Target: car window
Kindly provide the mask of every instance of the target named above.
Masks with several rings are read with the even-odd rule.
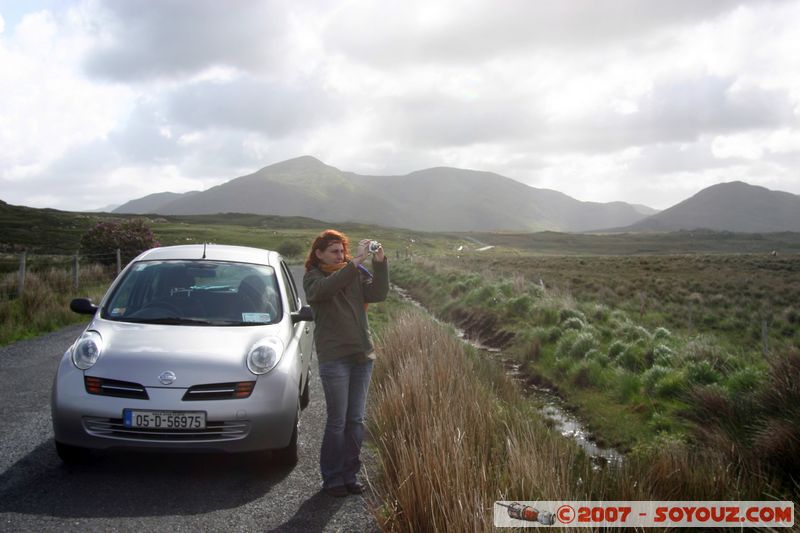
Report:
[[[287,293],[291,311],[293,312],[299,310],[299,299],[293,278],[285,263],[281,261],[281,271],[284,278],[284,284],[287,288]]]
[[[281,320],[282,310],[275,270],[267,265],[214,261],[142,261],[133,265],[117,286],[102,311],[103,318],[120,321],[201,325],[255,325],[275,323]]]

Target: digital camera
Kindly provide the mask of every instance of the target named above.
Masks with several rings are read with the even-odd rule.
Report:
[[[368,247],[368,251],[371,253],[376,253],[382,245],[377,241],[373,240],[369,243]]]

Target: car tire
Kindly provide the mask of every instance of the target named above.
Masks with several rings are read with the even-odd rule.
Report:
[[[294,427],[288,447],[273,450],[272,455],[273,462],[276,464],[286,466],[294,466],[298,461],[298,450],[299,416],[300,409],[298,407],[298,412],[295,420]]]
[[[307,373],[305,386],[303,391],[300,397],[300,405],[301,409],[305,409],[309,405],[310,401],[310,385],[311,373],[310,368]]]
[[[60,459],[66,464],[77,464],[85,462],[89,455],[89,450],[80,447],[69,445],[56,441],[55,442],[56,452]]]

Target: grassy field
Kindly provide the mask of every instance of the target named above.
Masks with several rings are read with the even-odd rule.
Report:
[[[709,254],[772,253],[800,253],[800,233],[785,232],[781,233],[749,234],[703,230],[669,232],[668,233],[606,234],[568,234],[553,232],[527,233],[483,233],[461,234],[462,237],[475,239],[485,244],[507,249],[519,254],[559,255],[650,255]]]
[[[126,218],[142,218],[147,222],[162,245],[195,244],[204,242],[276,249],[285,242],[300,242],[303,252],[307,251],[314,236],[323,230],[332,227],[347,233],[354,242],[364,238],[376,238],[393,251],[428,254],[447,250],[460,239],[449,235],[425,233],[350,223],[330,223],[303,217],[285,217],[232,213],[213,215],[179,216],[137,216],[100,213],[76,213],[8,205],[0,200],[0,226],[3,230],[0,240],[0,260],[6,271],[13,270],[13,260],[16,254],[24,250],[34,255],[71,255],[79,251],[81,236],[92,226],[103,220],[118,220]],[[126,262],[132,258],[122,258]]]
[[[713,447],[699,448],[666,436],[628,455],[622,465],[594,466],[573,442],[548,429],[547,423],[498,367],[455,338],[451,330],[418,312],[394,308],[380,332],[377,348],[379,355],[373,379],[369,409],[370,430],[381,460],[381,474],[372,484],[383,504],[374,510],[377,519],[385,531],[487,531],[492,529],[492,507],[495,500],[765,500],[781,493],[780,481],[754,464],[744,468]]]
[[[100,220],[125,218],[119,215],[62,212],[7,205],[0,201],[0,227],[4,228],[0,247],[0,345],[57,329],[69,324],[86,321],[86,317],[71,313],[68,308],[69,301],[74,297],[90,296],[98,302],[116,273],[107,270],[92,271],[84,257],[81,261],[84,270],[81,287],[75,291],[71,283],[71,255],[79,251],[80,236]],[[315,235],[331,226],[346,232],[354,242],[364,238],[377,238],[393,253],[392,258],[420,253],[426,255],[449,249],[454,238],[445,235],[429,234],[355,224],[331,224],[307,218],[233,214],[174,217],[143,217],[154,231],[157,240],[164,246],[170,245],[211,243],[248,246],[278,250],[292,263],[302,263]],[[17,274],[19,267],[19,252],[27,250],[27,291],[24,299],[18,299]],[[123,267],[133,257],[122,257]]]
[[[482,252],[480,262],[464,256],[443,256],[393,265],[393,279],[442,319],[459,324],[467,332],[517,358],[530,380],[555,390],[577,409],[599,440],[635,454],[666,439],[703,447],[750,472],[769,472],[784,479],[788,491],[800,473],[800,412],[800,389],[789,376],[800,375],[795,303],[800,256],[722,255],[646,257],[546,257],[509,254],[501,250]],[[640,297],[638,289],[666,285],[669,295],[687,295],[658,305]],[[762,327],[720,327],[728,318],[748,315]],[[702,284],[712,285],[711,293],[699,293]],[[697,312],[694,320],[684,315]],[[655,270],[661,278],[647,275]],[[707,297],[715,306],[704,304]]]
[[[788,254],[773,256],[766,254],[713,254],[637,256],[532,256],[493,252],[482,256],[479,269],[481,276],[496,279],[521,279],[570,296],[580,302],[589,302],[624,311],[641,324],[651,328],[664,327],[684,332],[711,333],[728,349],[763,345],[765,320],[769,346],[784,347],[788,344],[800,345],[800,254]],[[437,263],[458,269],[471,270],[464,260],[442,257]]]
[[[89,318],[85,315],[74,314],[69,308],[70,299],[80,296],[92,298],[95,302],[99,301],[115,274],[115,270],[95,264],[80,266],[81,286],[74,290],[72,272],[64,266],[42,268],[27,272],[23,298],[17,297],[17,275],[13,273],[0,274],[0,345],[35,336],[75,323],[88,322]]]

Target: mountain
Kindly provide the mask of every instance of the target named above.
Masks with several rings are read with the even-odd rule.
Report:
[[[111,204],[91,210],[90,210],[86,212],[97,213],[108,213],[112,212],[120,206],[119,204]]]
[[[139,214],[158,213],[162,207],[177,199],[190,196],[200,191],[190,191],[192,192],[182,193],[165,192],[152,194],[125,203],[113,210],[112,212],[130,214]]]
[[[533,188],[511,179],[494,173],[443,167],[418,171],[402,176],[370,176],[341,171],[310,156],[304,156],[268,166],[252,174],[234,179],[204,191],[178,195],[163,193],[138,199],[123,205],[114,212],[121,213],[148,213],[170,215],[210,214],[231,212],[311,217],[332,222],[357,222],[430,231],[490,231],[503,230],[536,231],[542,230],[583,231],[631,224],[645,218],[641,207],[619,202],[608,203],[582,202],[557,191]]]
[[[763,232],[800,231],[800,196],[785,192],[775,191],[738,181],[712,185],[672,207],[624,228],[627,231],[669,231],[703,229],[753,233]]]

